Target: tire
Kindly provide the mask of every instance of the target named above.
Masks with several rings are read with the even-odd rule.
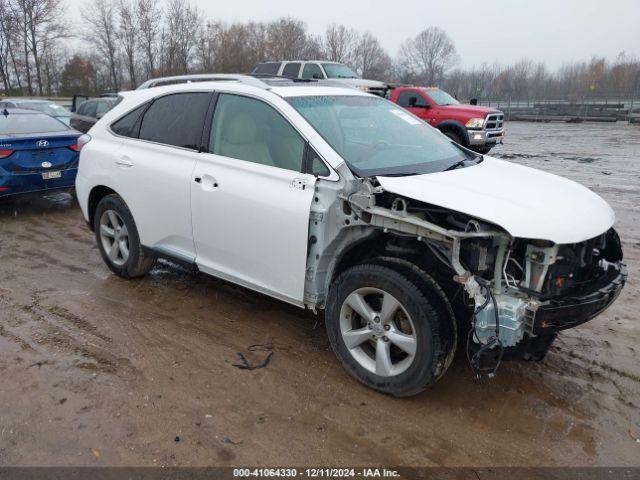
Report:
[[[101,199],[96,208],[94,219],[94,228],[97,244],[103,259],[109,268],[120,277],[128,279],[143,276],[155,265],[156,257],[145,252],[141,245],[136,225],[130,211],[122,198],[115,194],[110,194]],[[108,247],[111,246],[117,245],[116,249]],[[126,248],[121,245],[123,241]]]
[[[462,140],[459,134],[452,130],[446,130],[444,131],[443,132],[445,136],[446,136],[456,143],[462,145]]]
[[[442,376],[450,362],[455,344],[455,333],[440,291],[432,285],[420,282],[418,277],[403,273],[402,269],[383,264],[364,264],[349,268],[336,279],[329,292],[325,316],[327,332],[331,346],[348,373],[369,387],[384,393],[399,397],[414,395],[426,389]],[[395,301],[399,304],[393,315],[385,315],[383,305],[388,301],[391,306]]]

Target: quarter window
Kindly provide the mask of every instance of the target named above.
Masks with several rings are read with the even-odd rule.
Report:
[[[307,166],[308,172],[316,176],[326,177],[330,175],[330,171],[323,161],[314,149],[309,145],[307,153]]]
[[[112,124],[111,129],[115,134],[126,137],[137,138],[139,132],[141,116],[148,104],[146,103],[130,112]]]
[[[217,103],[209,146],[209,151],[215,154],[246,161],[301,172],[304,153],[305,141],[284,117],[272,107],[262,101],[242,96],[227,94],[221,94]]]
[[[157,98],[145,113],[140,126],[139,139],[190,149],[198,150],[200,145],[204,123],[211,96],[208,92],[198,92],[196,93],[178,93]]]

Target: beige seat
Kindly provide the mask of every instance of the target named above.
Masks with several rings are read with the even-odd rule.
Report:
[[[229,157],[266,165],[275,166],[266,143],[258,138],[258,128],[256,122],[251,116],[246,113],[237,113],[227,122],[224,125],[220,143],[219,154]]]

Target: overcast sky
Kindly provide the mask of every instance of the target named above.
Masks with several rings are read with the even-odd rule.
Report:
[[[395,56],[401,43],[409,36],[414,36],[426,27],[434,25],[443,28],[452,37],[460,57],[460,65],[465,67],[488,62],[510,63],[524,57],[545,62],[554,69],[566,61],[585,60],[595,55],[613,58],[622,50],[640,57],[640,0],[406,0],[400,1],[332,0],[192,0],[210,18],[228,21],[268,21],[283,16],[293,16],[306,22],[310,32],[320,34],[329,23],[341,23],[363,31],[369,30],[376,35],[390,54]],[[72,9],[80,7],[84,0],[68,0]]]

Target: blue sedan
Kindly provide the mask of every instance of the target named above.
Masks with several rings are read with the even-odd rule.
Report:
[[[78,167],[80,146],[78,140],[82,134],[49,115],[32,110],[8,108],[0,111],[0,197],[25,193],[73,188]]]

